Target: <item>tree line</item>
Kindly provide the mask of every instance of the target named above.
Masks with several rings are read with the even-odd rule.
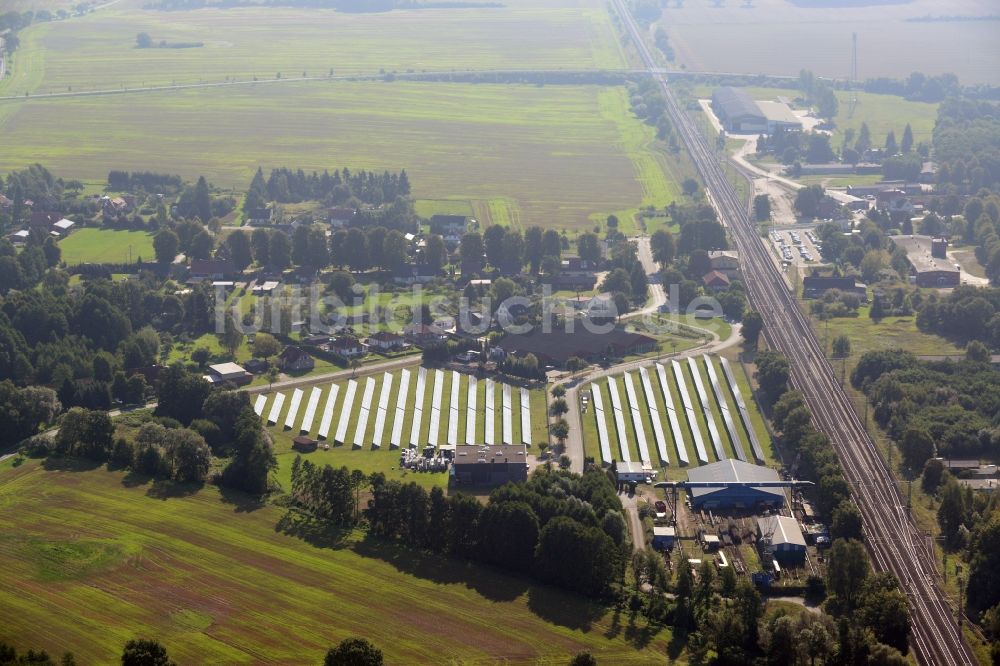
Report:
[[[294,170],[282,167],[273,169],[265,181],[262,169],[258,168],[250,184],[244,206],[244,212],[262,207],[266,202],[292,203],[310,200],[320,201],[327,205],[342,205],[353,199],[367,204],[376,205],[394,202],[397,198],[410,196],[410,184],[405,169],[397,173],[385,171],[381,174],[364,170],[352,171],[348,168],[306,174],[302,169]]]

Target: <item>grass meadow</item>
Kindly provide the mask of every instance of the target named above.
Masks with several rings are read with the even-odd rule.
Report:
[[[72,233],[59,243],[63,261],[68,265],[87,263],[124,263],[137,260],[141,257],[145,261],[155,261],[155,254],[152,242],[153,236],[145,232],[89,228],[84,228]]]
[[[671,633],[574,596],[486,568],[401,549],[360,535],[320,533],[286,517],[283,508],[258,504],[239,494],[220,493],[215,487],[182,488],[132,475],[73,463],[29,461],[14,469],[9,461],[0,465],[0,564],[6,574],[0,597],[4,617],[0,637],[22,647],[44,648],[54,655],[71,650],[79,663],[115,663],[123,643],[134,636],[156,636],[179,664],[224,663],[319,663],[327,647],[351,635],[365,636],[382,649],[389,663],[564,663],[577,651],[591,650],[601,663],[646,664],[663,658]]]
[[[140,9],[137,3],[115,6],[70,20],[37,24],[23,31],[21,51],[29,52],[31,76],[0,84],[0,90],[15,94],[91,90],[232,80],[273,79],[280,73],[285,77],[362,74],[397,71],[619,69],[626,64],[605,5],[598,0],[543,2],[506,2],[503,7],[396,11],[377,13],[343,13],[330,10],[269,7],[166,12]],[[136,34],[146,32],[155,41],[203,43],[201,48],[136,48]]]
[[[0,172],[38,162],[64,178],[87,178],[113,169],[169,171],[193,179],[202,174],[222,188],[245,189],[257,167],[289,166],[309,170],[347,166],[377,170],[406,168],[417,198],[469,200],[480,221],[574,229],[588,228],[595,219],[616,212],[624,220],[642,203],[663,206],[680,196],[676,168],[656,146],[653,129],[631,116],[625,89],[590,86],[546,86],[384,82],[311,82],[238,88],[219,88],[109,96],[7,101],[0,104],[0,127],[7,141],[0,156]]]

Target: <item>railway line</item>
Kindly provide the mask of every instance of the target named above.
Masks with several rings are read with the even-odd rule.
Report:
[[[977,660],[963,638],[952,609],[936,582],[937,573],[934,555],[926,547],[925,539],[913,522],[898,487],[827,360],[804,314],[784,285],[780,271],[762,243],[749,214],[749,201],[741,202],[699,128],[674,99],[638,27],[621,0],[614,0],[617,10],[650,74],[658,81],[665,98],[667,110],[701,176],[714,205],[730,233],[741,256],[749,300],[765,321],[765,338],[770,345],[784,353],[791,363],[791,384],[804,394],[817,427],[828,435],[838,455],[863,519],[867,538],[866,542],[875,569],[894,573],[910,603],[913,646],[920,663],[937,666],[975,664]]]

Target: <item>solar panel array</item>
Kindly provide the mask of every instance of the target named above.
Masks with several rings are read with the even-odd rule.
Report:
[[[447,373],[439,370],[433,371],[431,387],[427,385],[428,371],[418,368],[416,389],[410,386],[412,370],[400,370],[398,394],[393,396],[397,375],[388,372],[359,380],[351,379],[343,386],[336,384],[296,389],[289,393],[275,393],[270,405],[271,396],[262,394],[255,397],[254,408],[258,415],[268,414],[268,424],[275,425],[281,419],[286,430],[299,425],[297,432],[328,440],[335,426],[332,439],[337,444],[345,444],[349,436],[353,446],[378,448],[387,441],[394,448],[402,445],[405,420],[412,414],[410,445],[415,447],[426,444],[439,445],[445,434],[444,412],[448,413],[447,442],[450,447],[465,442],[477,444],[487,441],[496,444],[498,439],[512,444],[515,438],[531,446],[531,391],[522,387],[515,402],[513,386],[501,383],[502,394],[498,396],[497,383],[487,379],[485,409],[480,405],[479,382],[471,375],[464,384],[462,373],[451,371],[451,389],[446,388]],[[431,412],[426,431],[422,430],[422,420],[428,389]],[[486,417],[485,437],[479,439],[479,421]],[[464,428],[460,422],[464,411],[466,421]],[[513,411],[519,408],[520,418]]]
[[[503,444],[508,445],[513,444],[512,406],[512,392],[509,384],[503,384],[502,393],[502,440]]]
[[[611,463],[613,459],[612,457],[602,398],[599,386],[595,383],[591,387],[594,405],[594,410],[597,423],[599,445],[601,450],[602,461],[606,463]]]
[[[417,378],[417,383],[414,406],[414,410],[410,436],[410,447],[416,447],[420,446],[420,435],[423,413],[423,406],[425,398],[427,372],[425,368],[421,367],[418,371]]]
[[[276,424],[279,417],[281,409],[284,403],[285,398],[285,394],[279,392],[276,397],[268,416],[267,420],[269,424]]]
[[[532,445],[532,432],[530,416],[530,394],[528,390],[522,387],[520,390],[521,424],[522,443],[528,446]]]
[[[650,455],[640,412],[632,375],[627,372],[624,375],[624,381],[635,435],[640,457],[643,463],[650,464]]]
[[[724,375],[725,375],[741,418],[745,431],[748,435],[753,453],[758,463],[764,464],[765,460],[763,450],[754,430],[748,411],[740,390],[730,368],[728,359],[722,357],[721,362]]]
[[[405,418],[405,407],[409,389],[410,377],[410,371],[404,369],[400,375],[400,387],[398,395],[395,414],[392,431],[390,437],[390,446],[398,449],[401,445],[402,429]]]
[[[313,387],[311,391],[304,417],[300,426],[300,433],[308,434],[312,431],[312,427],[315,417],[322,391],[317,387]]]
[[[668,419],[680,462],[685,465],[689,464],[689,457],[684,442],[674,401],[671,393],[669,389],[668,382],[664,366],[657,362],[656,369],[659,383],[666,407]]]
[[[621,402],[616,382],[613,378],[609,378],[609,382],[608,386],[611,397],[614,419],[618,436],[622,459],[625,462],[631,462],[631,460]]]
[[[669,464],[669,458],[667,452],[666,436],[663,430],[662,423],[658,406],[647,369],[643,366],[639,371],[641,383],[653,426],[654,437],[659,455],[664,464]]]
[[[731,414],[722,391],[718,377],[713,364],[708,355],[704,353],[703,358],[716,401],[720,408],[725,426],[733,449],[738,459],[745,462],[746,458],[744,451]]]
[[[439,437],[441,414],[441,403],[443,391],[444,373],[440,370],[436,370],[435,372],[429,428],[428,441],[428,445],[436,447],[439,445]]]
[[[379,399],[377,406],[375,427],[372,439],[372,445],[377,448],[381,446],[386,420],[389,399],[393,383],[393,375],[384,372]]]
[[[467,408],[466,441],[467,444],[476,444],[477,399],[478,383],[476,377],[470,375],[469,380],[467,396]]]
[[[344,401],[338,426],[335,435],[335,442],[341,444],[345,444],[348,426],[358,385],[356,381],[352,379],[348,382]]]
[[[491,446],[495,444],[495,415],[494,411],[495,405],[495,385],[492,379],[486,379],[485,397],[486,401],[485,410],[485,422],[484,443]]]
[[[699,462],[703,464],[708,464],[708,457],[694,411],[681,366],[675,361],[671,361],[672,369],[681,397],[686,417],[693,440],[696,448],[696,452]]]
[[[323,414],[318,432],[318,436],[323,439],[328,438],[334,412],[334,408],[337,396],[339,392],[339,386],[332,383],[324,408]]]
[[[254,407],[255,414],[258,416],[261,416],[267,401],[267,397],[262,394],[257,396]]]
[[[294,389],[289,409],[287,413],[285,423],[284,425],[285,429],[292,429],[299,409],[304,392],[300,389]]]
[[[358,448],[363,446],[368,423],[375,386],[375,379],[368,377],[365,385],[358,422],[356,427],[353,445]]]
[[[447,439],[448,446],[454,446],[458,444],[459,398],[460,400],[460,374],[456,371],[452,371],[452,379],[449,410],[449,421]]]
[[[689,370],[693,379],[698,397],[710,436],[715,454],[718,460],[722,460],[728,458],[725,454],[723,448],[720,434],[712,414],[711,406],[696,361],[692,356],[687,358]]]

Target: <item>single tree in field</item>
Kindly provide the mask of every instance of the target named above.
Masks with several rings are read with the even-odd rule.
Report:
[[[346,639],[336,646],[328,651],[323,662],[323,666],[382,666],[384,659],[381,651],[365,639],[356,637]]]
[[[274,382],[279,378],[280,374],[279,370],[276,366],[272,366],[268,368],[266,375],[268,379],[269,385],[269,391],[272,387]]]
[[[236,352],[243,343],[244,335],[236,323],[231,316],[226,318],[224,331],[219,336],[221,345],[228,351],[229,355],[235,359]]]
[[[166,649],[156,641],[145,639],[132,639],[125,644],[121,659],[122,666],[176,666],[174,662],[169,659]]]
[[[851,349],[850,339],[845,335],[839,335],[832,341],[832,351],[835,358],[845,358],[850,355]]]
[[[179,239],[176,233],[169,229],[164,229],[157,233],[153,240],[154,249],[157,261],[160,263],[169,263],[173,262],[178,253],[179,245]]]
[[[911,152],[914,141],[912,128],[908,122],[904,128],[904,132],[900,144],[900,151],[905,154]]]
[[[153,41],[151,37],[148,33],[143,32],[137,34],[136,40],[136,44],[137,48],[143,48],[141,49],[150,48],[153,46]]]

